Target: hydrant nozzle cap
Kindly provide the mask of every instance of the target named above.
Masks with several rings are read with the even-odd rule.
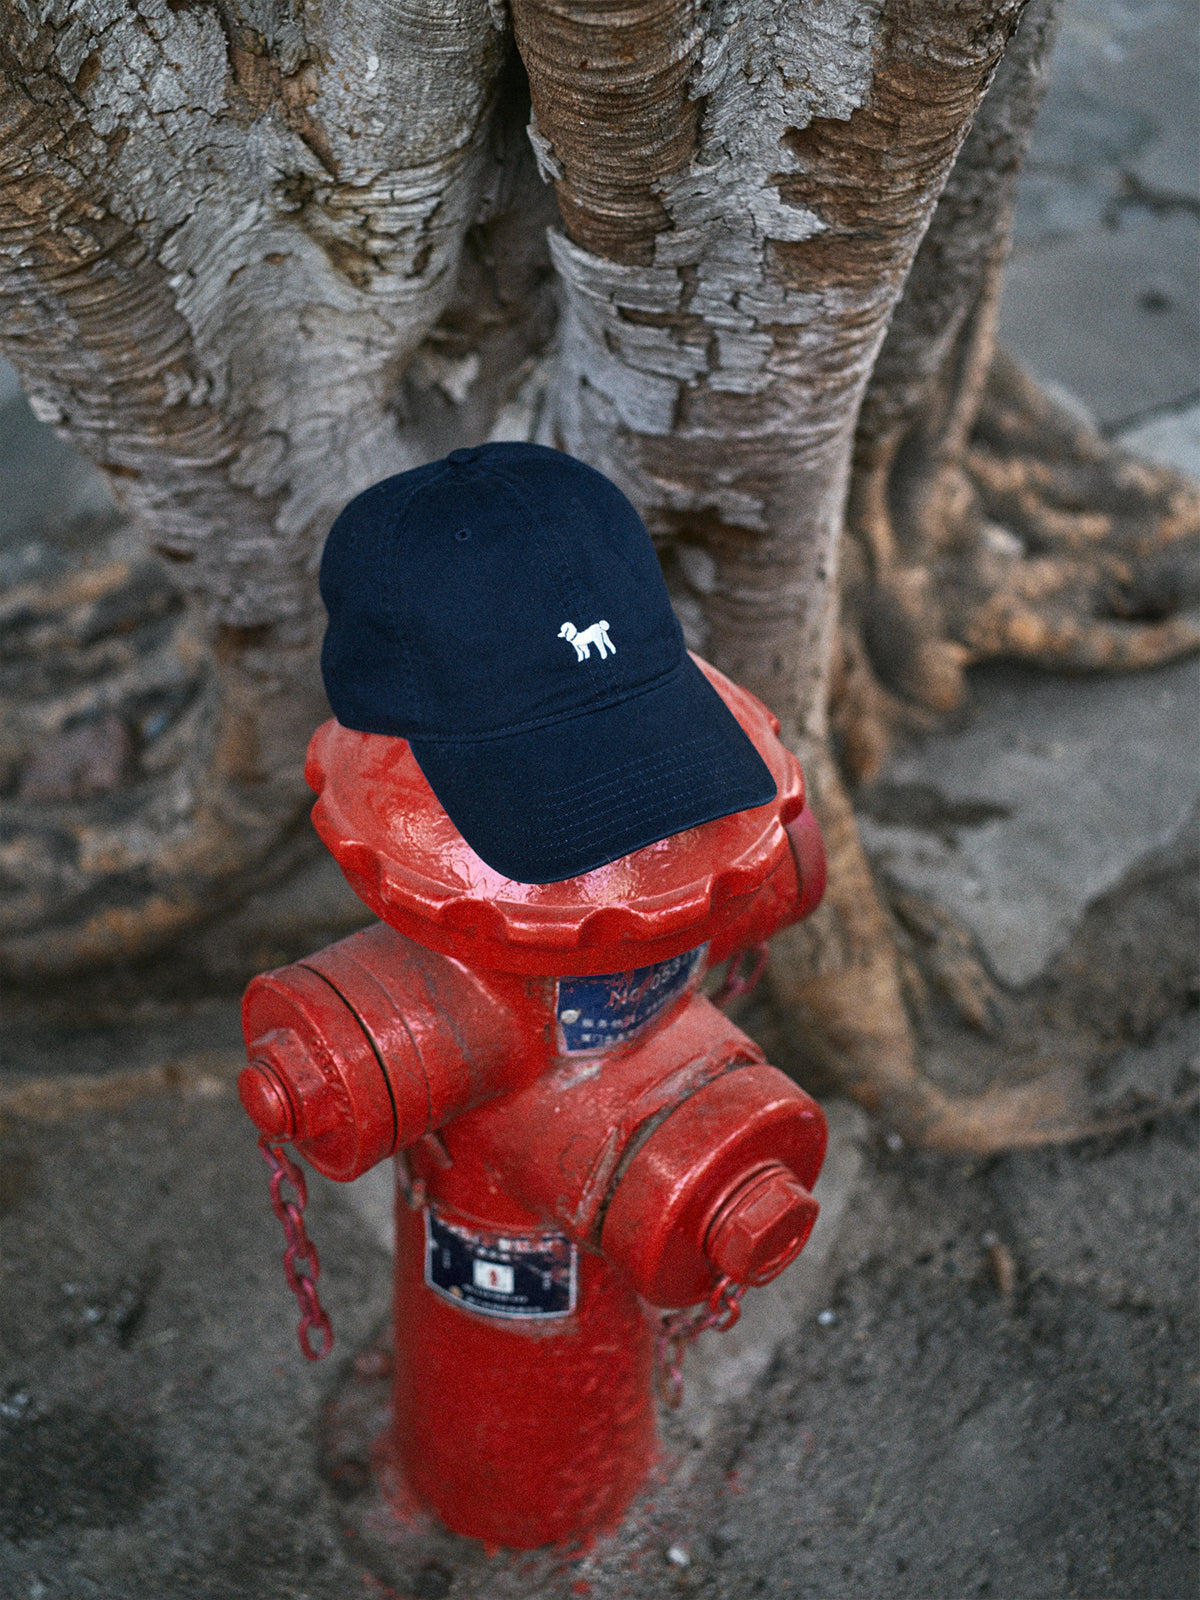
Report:
[[[783,1163],[771,1162],[744,1179],[724,1200],[710,1224],[704,1250],[717,1270],[740,1284],[760,1285],[771,1281],[800,1253],[812,1229],[818,1212],[817,1202]]]
[[[260,1061],[254,1061],[239,1074],[238,1091],[241,1102],[248,1115],[262,1134],[282,1140],[292,1137],[295,1131],[294,1113],[286,1092],[269,1066]]]

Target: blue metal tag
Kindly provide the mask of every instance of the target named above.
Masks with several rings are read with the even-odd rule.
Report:
[[[427,1206],[425,1281],[430,1288],[471,1310],[495,1316],[547,1318],[569,1316],[576,1304],[577,1248],[567,1236],[556,1233],[521,1236],[493,1234],[450,1223]]]
[[[667,960],[624,973],[561,979],[557,988],[558,1053],[565,1055],[601,1052],[634,1038],[689,986],[701,971],[707,948],[707,944]]]

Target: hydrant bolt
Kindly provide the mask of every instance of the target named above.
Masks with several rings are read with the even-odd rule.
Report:
[[[315,1139],[337,1128],[342,1117],[342,1097],[317,1068],[303,1040],[290,1027],[276,1027],[256,1037],[249,1052],[250,1064],[239,1077],[238,1090],[243,1106],[261,1132],[273,1138]]]
[[[267,1062],[256,1058],[240,1074],[238,1080],[238,1092],[241,1103],[260,1132],[272,1140],[283,1141],[292,1138],[296,1132],[294,1110],[284,1088]]]
[[[746,1178],[722,1203],[708,1229],[704,1251],[718,1271],[739,1283],[755,1286],[771,1281],[800,1252],[815,1222],[818,1207],[812,1197],[782,1163],[772,1163]]]

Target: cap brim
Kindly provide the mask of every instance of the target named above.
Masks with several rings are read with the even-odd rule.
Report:
[[[461,834],[487,865],[517,882],[553,883],[585,873],[656,841],[717,818],[774,800],[776,784],[767,766],[730,711],[689,657],[669,678],[643,693],[547,726],[468,742],[411,741],[412,752],[434,793]]]

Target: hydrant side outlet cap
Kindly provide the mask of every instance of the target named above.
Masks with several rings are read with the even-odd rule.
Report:
[[[752,1061],[719,1075],[682,1101],[640,1145],[613,1191],[604,1219],[600,1247],[652,1305],[688,1305],[708,1294],[715,1277],[726,1272],[740,1282],[762,1283],[776,1276],[800,1250],[818,1213],[810,1192],[824,1159],[828,1127],[812,1098],[775,1068]]]
[[[406,739],[432,790],[479,857],[508,879],[533,885],[568,880],[715,818],[768,804],[775,796],[775,779],[754,745],[689,657],[648,531],[630,501],[605,476],[561,451],[524,443],[493,443],[388,478],[353,499],[335,522],[324,548],[319,585],[329,615],[321,668],[334,716],[350,730]]]

